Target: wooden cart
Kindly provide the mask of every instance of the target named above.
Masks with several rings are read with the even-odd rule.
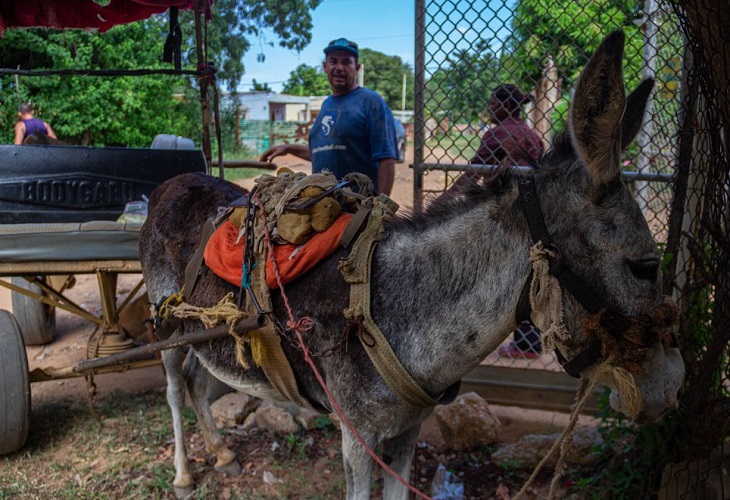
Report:
[[[143,285],[141,278],[124,302],[117,304],[117,277],[121,274],[141,274],[138,251],[138,237],[141,224],[116,222],[128,202],[144,200],[156,186],[179,173],[207,171],[205,160],[200,150],[174,150],[118,148],[93,148],[70,146],[4,146],[0,147],[0,285],[12,291],[13,313],[0,309],[0,414],[0,455],[20,449],[26,440],[30,418],[30,382],[85,375],[75,366],[29,373],[25,345],[45,344],[52,341],[56,309],[62,309],[82,317],[97,325],[102,335],[124,347],[131,347],[131,341],[124,340],[118,328],[119,312]],[[93,314],[67,297],[65,291],[75,274],[96,274],[102,307],[101,315]],[[153,355],[130,362],[96,369],[96,373],[146,366],[156,362]]]

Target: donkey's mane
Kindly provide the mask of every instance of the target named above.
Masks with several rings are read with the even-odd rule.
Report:
[[[388,229],[396,231],[407,231],[413,229],[422,230],[431,226],[437,226],[486,202],[497,199],[511,191],[513,180],[524,174],[514,171],[509,165],[502,165],[491,172],[477,178],[468,177],[464,179],[463,184],[456,188],[449,189],[436,199],[424,210],[419,212],[407,211],[388,221]],[[523,163],[533,168],[536,175],[546,175],[560,168],[564,169],[567,161],[572,162],[576,155],[569,133],[564,132],[557,135],[553,140],[552,147],[536,161],[526,154]]]

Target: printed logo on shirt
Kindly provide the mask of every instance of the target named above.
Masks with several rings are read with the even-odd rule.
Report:
[[[334,125],[334,118],[329,115],[324,117],[321,124],[322,130],[325,136],[331,135],[330,134]]]
[[[330,145],[319,146],[321,147],[316,147],[312,149],[312,154],[314,154],[325,151],[338,150],[347,150],[347,146],[343,144],[328,144]]]

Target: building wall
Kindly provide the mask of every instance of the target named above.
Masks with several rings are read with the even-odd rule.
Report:
[[[268,92],[251,92],[249,93],[244,93],[240,96],[242,104],[248,108],[246,115],[246,119],[253,120],[269,120],[271,111]]]

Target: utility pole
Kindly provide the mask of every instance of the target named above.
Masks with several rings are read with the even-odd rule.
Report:
[[[405,71],[403,72],[402,89],[402,111],[405,111],[406,107],[406,82],[407,72]]]

